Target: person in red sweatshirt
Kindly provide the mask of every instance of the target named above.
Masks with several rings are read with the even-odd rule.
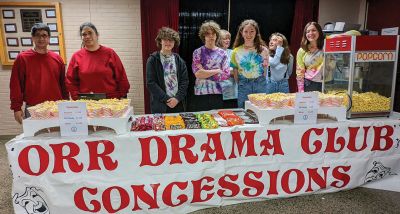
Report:
[[[99,34],[95,26],[89,22],[85,22],[80,27],[80,33],[82,40],[82,44],[83,48],[74,53],[69,63],[66,80],[66,85],[72,99],[75,100],[79,98],[79,93],[104,93],[107,98],[122,98],[126,97],[130,87],[123,64],[114,50],[99,44],[98,39]]]
[[[24,117],[26,118],[30,116],[27,110],[28,107],[47,101],[53,101],[65,99],[69,99],[65,84],[65,65],[62,58],[57,54],[48,50],[50,34],[50,30],[48,26],[42,23],[37,23],[32,27],[31,32],[32,40],[34,45],[33,49],[27,50],[20,53],[14,62],[12,69],[10,81],[10,95],[11,105],[10,109],[14,111],[14,117],[17,122],[21,124]],[[25,104],[25,110],[22,110],[23,101]]]

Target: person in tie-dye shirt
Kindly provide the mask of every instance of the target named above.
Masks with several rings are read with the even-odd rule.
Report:
[[[249,19],[242,22],[239,27],[234,44],[234,49],[231,58],[231,65],[233,68],[235,80],[238,82],[238,108],[244,108],[244,103],[248,98],[248,94],[259,93],[266,93],[266,79],[265,79],[267,67],[268,67],[269,53],[268,49],[265,47],[265,43],[262,39],[258,25],[254,20]]]
[[[300,48],[297,53],[296,58],[296,69],[298,92],[311,91],[322,91],[323,71],[323,64],[324,60],[323,47],[324,40],[321,26],[315,22],[310,22],[306,24],[304,30]]]
[[[159,30],[159,32],[155,40],[158,48],[162,49],[151,54],[147,61],[146,68],[146,76],[147,88],[151,95],[151,113],[174,113],[186,111],[186,100],[187,90],[189,82],[186,64],[184,60],[177,54],[172,52],[173,48],[178,47],[180,42],[180,38],[178,32],[170,28],[164,27]]]
[[[204,111],[223,108],[223,102],[221,82],[228,79],[230,75],[229,63],[226,51],[216,46],[216,43],[220,35],[220,27],[215,21],[206,21],[201,26],[199,32],[199,37],[204,43],[204,45],[194,51],[193,54],[192,70],[196,78],[194,89],[195,95],[193,101],[194,103],[192,111]]]

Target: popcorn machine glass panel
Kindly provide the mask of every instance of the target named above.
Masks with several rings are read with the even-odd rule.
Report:
[[[347,113],[347,118],[382,116],[389,116],[393,108],[397,63],[399,43],[399,36],[342,36],[325,39],[325,47],[324,76],[332,76],[333,80],[326,78],[323,84],[323,91],[326,93],[340,94],[344,96],[346,105],[350,108]]]

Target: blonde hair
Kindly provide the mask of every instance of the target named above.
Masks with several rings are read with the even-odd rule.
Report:
[[[220,37],[217,43],[217,46],[221,48],[223,48],[222,40],[229,36],[229,39],[231,39],[231,35],[230,32],[226,31],[228,30],[221,29],[220,32]]]
[[[205,36],[208,30],[214,31],[213,32],[216,34],[217,38],[217,42],[220,37],[220,26],[215,21],[211,20],[209,21],[205,21],[201,26],[199,32],[199,36],[203,43],[205,42]]]

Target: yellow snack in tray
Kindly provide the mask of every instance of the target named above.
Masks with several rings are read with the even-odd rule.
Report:
[[[88,100],[84,99],[73,101],[66,100],[50,101],[46,101],[37,105],[28,108],[28,112],[29,111],[33,119],[47,119],[53,117],[58,117],[58,104],[64,102],[85,102],[87,106],[87,113],[89,117],[121,117],[127,110],[130,104],[130,99],[124,99],[120,100],[113,98],[115,99],[103,99],[98,101],[94,100]]]
[[[111,105],[111,109],[112,117],[121,117],[126,111],[128,107],[124,104],[122,103],[119,104]]]
[[[354,112],[375,112],[386,111],[390,111],[390,98],[377,94],[379,93],[369,92],[365,92],[367,93],[363,93],[353,94],[352,99],[353,97],[352,104],[352,109],[350,109]]]
[[[185,125],[183,119],[180,115],[175,115],[177,116],[166,116],[164,117],[165,125],[166,130],[170,130],[185,129]]]
[[[270,108],[274,109],[287,108],[292,108],[294,105],[295,95],[293,94],[287,93],[289,94],[281,93],[265,94],[259,93],[261,94],[252,94],[248,95],[250,102],[259,107],[260,108]]]
[[[352,99],[352,106],[351,111],[354,112],[373,112],[390,111],[390,105],[391,101],[390,98],[377,94],[379,93],[369,92],[361,93],[354,91],[353,90]],[[343,105],[348,106],[349,104],[347,93],[346,91],[331,91],[328,93],[336,94],[342,97],[342,99]]]
[[[102,109],[101,105],[95,103],[89,102],[87,104],[87,113],[88,117],[99,117],[103,116]]]

